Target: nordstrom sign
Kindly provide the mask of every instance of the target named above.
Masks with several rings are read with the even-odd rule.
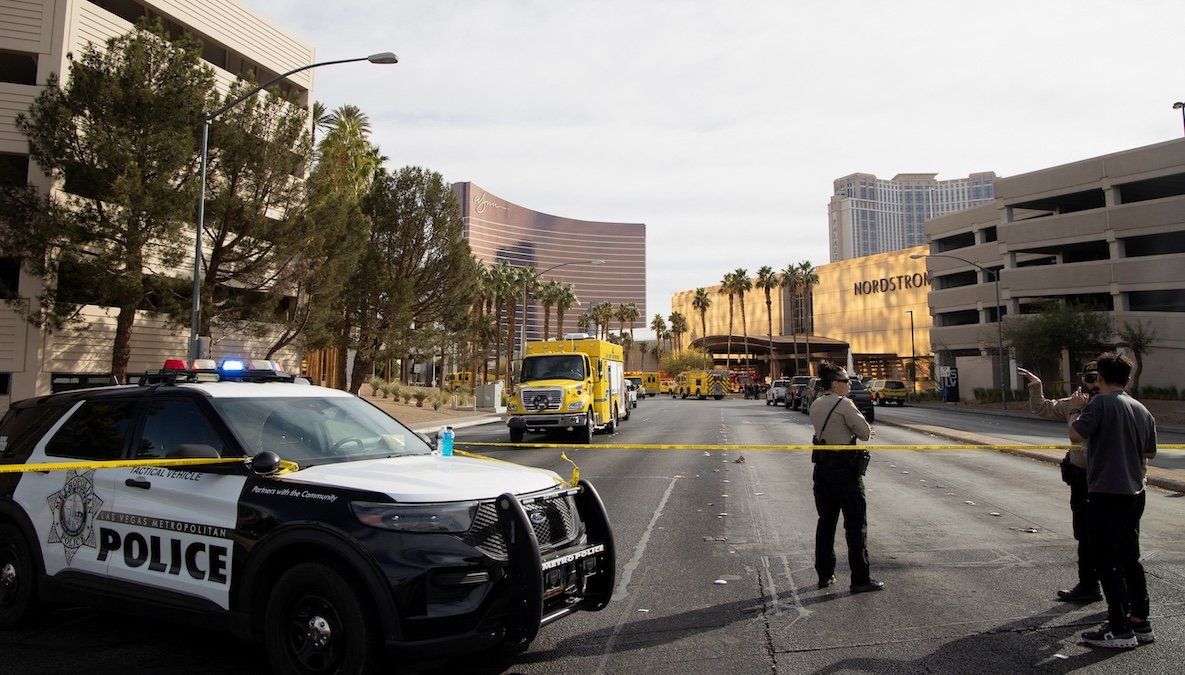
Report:
[[[902,289],[920,288],[931,285],[928,273],[923,272],[862,281],[854,283],[854,295],[865,295],[898,291]]]

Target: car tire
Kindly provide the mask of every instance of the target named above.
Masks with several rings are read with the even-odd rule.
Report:
[[[295,566],[281,575],[271,590],[266,605],[264,624],[264,640],[272,668],[281,673],[374,672],[380,670],[383,653],[378,620],[365,594],[334,567],[317,562],[307,562]]]
[[[875,408],[869,408],[868,413],[866,416],[866,421],[870,423],[875,423]]]
[[[24,536],[16,526],[6,523],[0,525],[0,597],[0,629],[6,630],[21,627],[27,627],[27,619],[36,613],[38,605],[33,557]]]
[[[512,427],[510,430],[510,442],[515,443],[519,443],[523,442],[525,435],[525,430],[520,428],[518,429]]]

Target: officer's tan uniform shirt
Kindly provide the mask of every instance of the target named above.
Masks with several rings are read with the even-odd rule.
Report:
[[[1051,400],[1044,397],[1041,383],[1032,383],[1028,385],[1030,411],[1035,415],[1048,419],[1067,422],[1071,406],[1069,397]],[[1083,469],[1087,468],[1086,459],[1084,451],[1084,444],[1067,452],[1071,463],[1076,466]]]
[[[871,436],[871,427],[856,407],[853,401],[845,397],[842,399],[832,392],[828,391],[817,397],[810,407],[809,415],[817,437],[829,445],[845,445],[851,443],[853,435],[866,442]],[[823,430],[823,424],[833,407],[836,408]]]

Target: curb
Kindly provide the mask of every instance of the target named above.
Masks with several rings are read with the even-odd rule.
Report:
[[[1004,439],[976,434],[964,433],[933,426],[885,420],[881,419],[878,423],[944,438],[969,444],[980,445],[996,445],[1015,444],[1014,440]],[[1185,493],[1185,477],[1180,472],[1156,467],[1147,467],[1147,485],[1178,493]],[[999,452],[1059,465],[1063,455],[1062,451],[1022,450],[1008,449]]]
[[[468,420],[450,424],[446,421],[436,421],[429,423],[412,426],[408,427],[414,432],[429,435],[442,429],[446,426],[450,426],[455,429],[465,428],[502,422],[505,420],[500,416],[492,416],[484,418]]]

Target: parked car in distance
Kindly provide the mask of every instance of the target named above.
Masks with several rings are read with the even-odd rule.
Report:
[[[790,378],[790,383],[785,396],[784,404],[789,409],[797,409],[800,407],[802,391],[811,379],[809,376],[797,375]]]
[[[907,396],[907,388],[904,382],[897,380],[874,379],[868,385],[872,400],[876,405],[886,405],[890,403],[894,403],[899,406],[903,406]]]
[[[766,393],[766,401],[767,405],[776,405],[784,402],[791,381],[784,379],[779,379],[773,381]]]
[[[875,411],[870,391],[866,387],[862,381],[853,377],[850,381],[851,389],[848,398],[851,399],[858,409],[869,423],[875,422]]]
[[[815,399],[820,393],[821,387],[821,381],[819,377],[810,377],[808,382],[804,386],[798,397],[799,402],[798,407],[799,411],[805,414],[809,414],[809,410],[811,405]]]

